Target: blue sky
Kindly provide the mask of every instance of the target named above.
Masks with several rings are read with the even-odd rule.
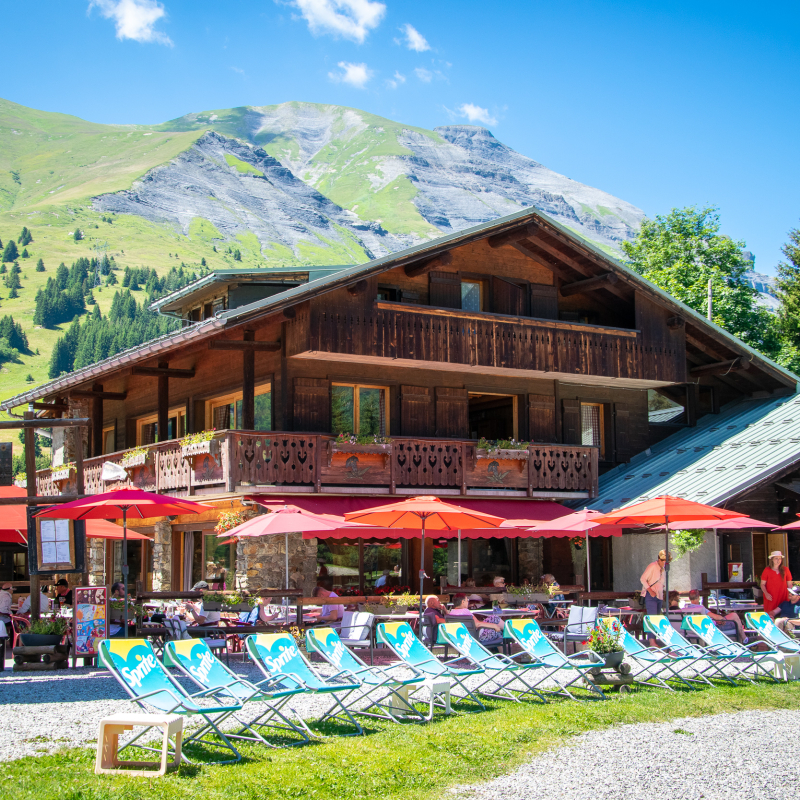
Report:
[[[800,226],[798,143],[800,127],[800,6],[797,2],[749,3],[740,2],[524,1],[512,2],[358,0],[37,0],[36,4],[2,1],[3,43],[0,96],[31,107],[73,114],[97,122],[155,124],[193,111],[300,100],[348,105],[427,129],[454,121],[486,124],[501,141],[553,169],[637,204],[650,216],[689,204],[719,205],[725,234],[744,240],[757,257],[757,269],[772,273],[789,229]]]

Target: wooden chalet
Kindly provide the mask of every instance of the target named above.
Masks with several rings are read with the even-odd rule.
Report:
[[[85,491],[92,494],[117,486],[100,481],[101,465],[110,459],[125,466],[131,484],[164,493],[199,496],[220,509],[208,518],[145,520],[138,529],[154,537],[132,553],[132,563],[149,589],[181,589],[226,567],[242,587],[283,584],[282,540],[222,546],[212,532],[221,510],[252,512],[248,497],[271,498],[337,513],[401,495],[437,494],[512,518],[550,518],[566,511],[554,503],[588,504],[598,496],[599,476],[643,452],[661,439],[736,400],[794,393],[795,377],[539,211],[527,210],[356,266],[215,272],[155,303],[161,312],[182,318],[182,329],[4,401],[6,411],[29,403],[42,416],[89,416],[93,424],[87,440],[78,442],[72,429],[54,429],[55,466],[36,475],[39,495],[70,491],[75,448],[85,450]],[[403,584],[420,566],[419,542],[399,541],[388,547],[364,541],[303,540],[297,535],[290,546],[292,581],[309,590],[321,569],[338,589],[369,585],[386,570]],[[465,543],[461,572],[481,582],[487,574],[503,574],[512,582],[549,571],[568,584],[574,579],[568,541],[496,538]],[[458,575],[454,544],[434,544],[424,557],[428,574]],[[92,550],[94,579],[107,582],[116,577],[119,545]],[[603,542],[593,569],[598,588],[612,585],[611,543]],[[656,396],[673,410],[666,423],[649,414]],[[367,444],[340,439],[342,433],[373,437]],[[499,450],[483,447],[480,440],[505,441]],[[191,435],[214,429],[210,439]]]

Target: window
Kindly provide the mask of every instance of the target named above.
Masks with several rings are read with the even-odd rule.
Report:
[[[152,414],[137,420],[137,445],[147,445],[155,443],[163,439],[158,435],[158,414]],[[186,413],[184,407],[170,409],[168,420],[168,435],[163,438],[168,440],[180,438],[186,435]]]
[[[598,446],[600,459],[603,460],[605,455],[604,450],[604,441],[603,408],[602,404],[586,403],[581,403],[581,445]]]
[[[102,453],[105,454],[114,453],[116,445],[115,426],[111,425],[103,428],[102,433]]]
[[[461,280],[461,306],[462,310],[478,312],[483,309],[483,289],[482,282],[477,280]]]
[[[333,384],[331,388],[332,418],[332,430],[333,434],[350,433],[361,435],[387,436],[389,432],[387,405],[388,390],[384,387],[349,384]]]
[[[238,392],[213,399],[206,404],[206,428],[213,428],[217,430],[236,429],[242,429],[243,425],[242,412],[242,392]],[[255,386],[254,419],[254,429],[260,431],[271,431],[272,424],[271,382]]]

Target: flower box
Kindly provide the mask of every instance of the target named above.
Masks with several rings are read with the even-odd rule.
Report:
[[[70,479],[70,475],[72,471],[72,467],[68,467],[61,468],[56,468],[52,470],[51,475],[51,480],[56,481],[65,481]]]
[[[529,451],[526,449],[497,449],[491,450],[487,448],[476,448],[476,458],[480,460],[484,459],[497,460],[529,460]]]
[[[218,455],[219,451],[219,440],[213,439],[182,445],[181,450],[181,454],[184,459],[207,454],[214,456]]]
[[[392,444],[359,444],[341,443],[333,442],[333,453],[340,453],[378,454],[391,454]]]
[[[137,453],[128,458],[123,457],[119,463],[124,469],[129,469],[144,466],[150,453]]]
[[[550,594],[536,592],[527,594],[507,593],[503,593],[503,598],[506,603],[510,605],[526,605],[530,603],[541,603],[550,602]]]

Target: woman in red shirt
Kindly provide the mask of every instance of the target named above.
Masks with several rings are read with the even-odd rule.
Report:
[[[762,573],[761,580],[761,588],[764,595],[764,610],[772,616],[795,617],[797,612],[796,604],[800,601],[800,597],[789,593],[788,588],[793,578],[788,568],[783,565],[783,554],[779,551],[773,551],[769,557],[769,564]]]

